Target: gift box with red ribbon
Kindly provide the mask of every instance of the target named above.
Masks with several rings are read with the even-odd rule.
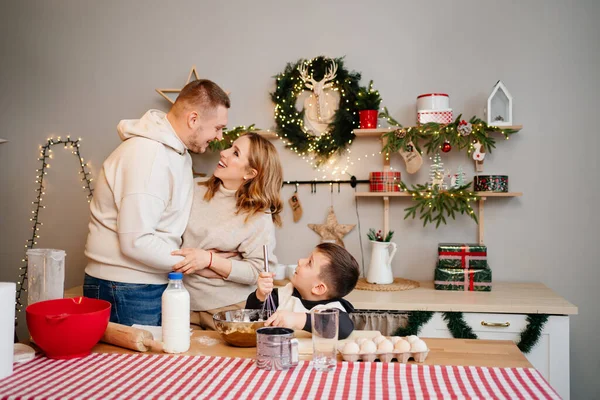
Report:
[[[370,186],[370,192],[400,192],[401,173],[398,171],[380,171],[378,172],[370,172],[369,176]]]
[[[438,248],[438,266],[441,268],[477,269],[483,269],[488,267],[487,260],[487,248],[485,245],[475,244],[453,243],[439,243]]]
[[[492,270],[488,267],[484,269],[472,269],[442,268],[438,267],[435,269],[434,286],[436,290],[467,291],[480,291],[489,292],[492,288]]]

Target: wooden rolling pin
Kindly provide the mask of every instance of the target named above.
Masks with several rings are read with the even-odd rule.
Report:
[[[162,350],[162,342],[155,341],[153,335],[149,331],[115,323],[109,322],[106,330],[101,340],[106,343],[133,350],[143,352],[149,351],[151,348],[160,351]]]

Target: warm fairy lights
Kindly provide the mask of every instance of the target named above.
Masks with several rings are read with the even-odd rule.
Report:
[[[93,190],[91,186],[92,179],[90,174],[87,169],[90,165],[85,162],[80,152],[80,143],[82,139],[73,140],[68,135],[65,140],[60,137],[54,138],[48,138],[46,143],[40,146],[39,160],[42,166],[36,170],[36,199],[32,203],[34,206],[30,220],[33,223],[31,239],[28,239],[25,246],[26,251],[35,247],[39,238],[39,232],[40,228],[43,224],[39,221],[40,215],[40,210],[46,208],[42,203],[45,193],[44,182],[44,178],[48,173],[50,166],[48,160],[53,159],[53,152],[52,147],[62,145],[67,149],[71,150],[72,154],[77,156],[81,176],[82,187],[87,193],[87,199],[89,204],[93,195]],[[22,259],[23,264],[20,268],[16,294],[16,311],[20,313],[23,305],[21,299],[22,293],[27,291],[27,275],[28,267],[27,258]]]

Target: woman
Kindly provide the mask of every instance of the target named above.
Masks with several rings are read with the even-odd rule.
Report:
[[[281,226],[280,213],[283,209],[280,194],[283,176],[281,164],[275,147],[267,140],[255,133],[247,133],[234,141],[231,148],[221,152],[221,157],[212,177],[208,181],[199,183],[194,189],[194,198],[188,226],[183,236],[183,247],[172,254],[184,256],[184,260],[173,267],[174,271],[184,272],[184,283],[191,296],[191,323],[206,329],[214,329],[212,316],[215,312],[244,308],[246,297],[255,290],[259,273],[264,270],[263,245],[267,244],[269,249],[269,261],[272,266],[277,265],[273,252],[275,245],[275,225]]]

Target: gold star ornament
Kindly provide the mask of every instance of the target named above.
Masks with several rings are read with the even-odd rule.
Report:
[[[317,233],[321,238],[321,242],[333,242],[344,247],[343,237],[349,233],[355,226],[354,224],[339,224],[334,212],[333,207],[330,207],[326,221],[324,224],[308,224],[308,227]]]
[[[159,94],[172,104],[174,104],[175,100],[180,93],[181,89],[155,89],[157,92]],[[195,66],[193,66],[190,71],[188,78],[186,82],[186,86],[190,82],[194,80],[198,80],[199,78],[197,71]]]

